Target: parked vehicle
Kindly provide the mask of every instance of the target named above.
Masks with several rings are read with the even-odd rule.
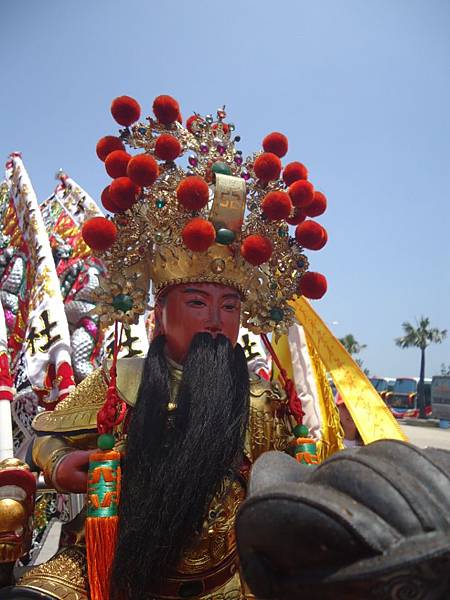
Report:
[[[396,379],[393,390],[385,394],[385,400],[387,404],[396,418],[415,417],[419,417],[419,408],[417,402],[417,397],[419,378],[404,377]],[[425,412],[427,416],[431,416],[432,411],[431,402],[431,378],[425,378],[424,382],[425,406]]]
[[[383,400],[385,400],[387,392],[392,392],[394,388],[395,378],[385,377],[374,377],[369,378],[372,384]]]
[[[433,417],[445,422],[450,421],[450,375],[440,375],[438,376],[433,376],[431,386],[431,404]]]

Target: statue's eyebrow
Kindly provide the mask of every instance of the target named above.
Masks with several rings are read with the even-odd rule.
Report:
[[[210,295],[206,292],[202,290],[195,288],[190,288],[183,290],[183,294],[191,293],[195,293],[200,294],[204,296],[208,296]]]
[[[186,294],[191,293],[200,294],[204,296],[205,297],[209,297],[210,295],[208,292],[201,290],[197,288],[187,288],[181,293]],[[223,299],[240,299],[240,295],[236,292],[232,292],[232,293],[225,294],[222,298]]]

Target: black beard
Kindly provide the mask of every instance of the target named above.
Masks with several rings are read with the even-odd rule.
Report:
[[[147,356],[138,396],[129,427],[119,510],[119,531],[111,582],[112,598],[142,599],[143,590],[151,590],[176,566],[184,549],[189,545],[196,530],[200,530],[209,504],[225,476],[238,469],[242,461],[244,441],[249,409],[249,373],[244,353],[239,344],[234,348],[226,337],[221,335],[214,338],[209,334],[199,333],[193,338],[184,366],[182,379],[176,400],[177,408],[170,417],[167,407],[170,398],[168,365],[164,354],[165,338],[159,335],[152,343]]]

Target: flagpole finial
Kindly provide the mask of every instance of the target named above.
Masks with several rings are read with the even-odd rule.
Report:
[[[58,179],[62,181],[64,183],[68,176],[61,167],[57,172],[56,172],[55,177],[55,179],[58,180]]]

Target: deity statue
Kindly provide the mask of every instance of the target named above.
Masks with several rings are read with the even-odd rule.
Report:
[[[291,300],[298,296],[319,299],[326,291],[326,277],[311,271],[303,249],[320,250],[328,240],[326,230],[310,217],[319,216],[326,208],[326,198],[314,189],[301,162],[289,163],[282,172],[281,159],[287,152],[287,137],[278,133],[269,134],[263,141],[264,151],[246,159],[235,149],[234,126],[225,122],[226,112],[220,108],[216,118],[194,114],[183,128],[177,102],[169,96],[159,96],[152,105],[155,117],[139,123],[140,108],[136,101],[125,96],[112,101],[112,115],[123,127],[119,137],[107,136],[96,147],[113,181],[101,195],[104,207],[112,216],[92,218],[83,225],[83,238],[108,269],[93,294],[102,327],[115,326],[114,358],[86,377],[54,410],[38,413],[33,425],[37,435],[32,448],[32,468],[42,471],[48,485],[61,493],[87,493],[87,506],[64,530],[60,551],[47,563],[33,567],[12,588],[3,591],[5,598],[38,598],[48,600],[168,599],[239,600],[253,597],[242,577],[237,554],[234,524],[237,511],[245,497],[250,468],[259,456],[270,449],[286,452],[310,467],[342,447],[342,434],[333,398],[308,414],[284,368],[279,364],[282,386],[249,372],[243,350],[237,342],[240,325],[264,336],[268,347],[287,331],[295,321]],[[153,291],[155,327],[147,358],[119,359],[122,326],[132,323],[147,311],[150,285]],[[322,409],[327,431],[319,440],[312,434],[312,419]],[[109,537],[93,536],[88,531],[107,531],[118,524]],[[132,157],[124,149],[124,143],[144,151]],[[174,161],[188,152],[187,166],[183,168]],[[289,225],[296,226],[294,238],[289,234]],[[113,548],[109,564],[106,545]]]

